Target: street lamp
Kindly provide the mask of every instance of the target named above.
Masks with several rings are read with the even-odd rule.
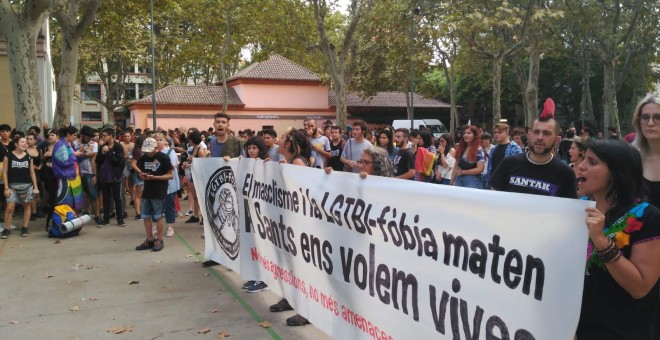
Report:
[[[156,131],[157,127],[156,106],[156,86],[155,63],[154,38],[154,37],[153,0],[150,1],[151,35],[151,52],[152,74],[151,72],[152,80],[152,109],[153,113],[152,126],[153,131]]]

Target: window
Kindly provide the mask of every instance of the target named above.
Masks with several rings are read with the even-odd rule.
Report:
[[[124,100],[127,101],[137,99],[137,93],[135,84],[126,84],[126,88],[124,94]]]
[[[101,112],[93,111],[83,111],[81,115],[81,120],[84,121],[102,121],[101,114]]]
[[[136,73],[145,74],[150,74],[151,72],[151,66],[138,65],[138,72]]]
[[[99,84],[82,84],[81,87],[81,96],[82,100],[92,100],[94,99],[101,100],[101,85]]]

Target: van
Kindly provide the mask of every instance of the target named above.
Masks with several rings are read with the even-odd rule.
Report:
[[[436,119],[414,119],[413,122],[412,127],[419,130],[419,129],[424,127],[429,128],[431,132],[435,138],[440,138],[441,135],[448,132],[445,126],[440,120]],[[392,126],[395,129],[404,128],[411,129],[411,120],[394,120]]]

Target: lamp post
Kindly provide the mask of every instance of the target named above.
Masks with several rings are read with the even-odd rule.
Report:
[[[155,64],[155,60],[154,37],[153,0],[150,1],[151,35],[151,52],[152,74],[151,72],[152,80],[152,118],[153,116],[152,123],[152,128],[155,132],[157,128],[156,101],[156,85]]]
[[[420,14],[421,11],[419,7],[415,7],[413,11],[413,15],[411,16],[410,37],[410,110],[409,115],[411,130],[414,128],[414,36],[415,16]]]

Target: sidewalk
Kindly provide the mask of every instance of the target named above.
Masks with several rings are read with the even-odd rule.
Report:
[[[165,249],[159,252],[133,250],[145,237],[142,221],[126,220],[128,225],[122,229],[113,222],[109,227],[99,228],[94,224],[86,225],[79,236],[59,241],[48,238],[44,228],[45,219],[30,222],[30,237],[20,238],[18,230],[14,230],[8,240],[0,240],[0,339],[216,339],[221,331],[228,333],[230,339],[330,339],[327,335],[311,325],[300,327],[287,327],[284,320],[296,312],[270,313],[268,307],[279,299],[269,291],[251,294],[241,289],[243,281],[238,275],[221,266],[202,268],[204,243],[202,225],[185,223],[179,218],[175,226],[176,236],[164,239]],[[265,329],[259,325],[264,320],[273,325]]]

